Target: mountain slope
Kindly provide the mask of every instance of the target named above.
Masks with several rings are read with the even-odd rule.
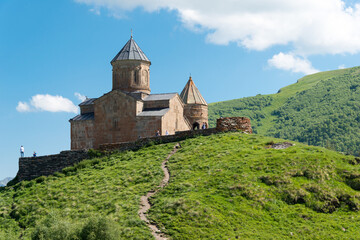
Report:
[[[209,107],[209,117],[210,125],[214,125],[216,119],[222,116],[246,116],[251,118],[253,127],[255,132],[265,135],[293,140],[313,145],[322,146],[339,151],[358,155],[359,152],[358,147],[360,143],[360,119],[359,115],[360,107],[360,67],[319,73],[307,76],[301,79],[296,83],[281,89],[278,93],[269,95],[259,95],[252,97],[210,104]]]
[[[351,239],[357,237],[360,205],[360,186],[359,159],[319,147],[311,147],[298,143],[290,148],[279,150],[268,148],[272,144],[283,140],[255,135],[249,135],[236,132],[189,139],[181,142],[182,147],[169,159],[170,183],[150,200],[153,205],[149,212],[149,218],[173,239],[289,239],[294,237],[308,239]],[[29,239],[72,239],[94,228],[109,235],[100,239],[152,239],[150,231],[140,219],[137,213],[142,195],[158,186],[163,176],[160,164],[170,152],[175,143],[147,147],[135,152],[131,151],[85,161],[54,176],[42,177],[32,181],[24,181],[12,187],[0,188],[0,239]]]
[[[8,177],[2,180],[0,180],[0,187],[5,186],[6,186],[7,183],[11,180],[13,179],[10,177]]]

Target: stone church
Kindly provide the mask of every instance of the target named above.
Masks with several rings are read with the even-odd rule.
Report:
[[[157,135],[174,134],[178,131],[183,131],[192,129],[201,128],[204,123],[207,127],[208,121],[208,107],[206,102],[195,85],[191,76],[180,95],[176,93],[152,94],[150,90],[150,68],[151,62],[137,44],[132,37],[130,39],[111,62],[112,68],[112,90],[98,98],[88,98],[80,104],[80,114],[70,120],[71,128],[71,150],[81,149],[98,148],[101,144],[133,141],[139,138],[152,137]]]

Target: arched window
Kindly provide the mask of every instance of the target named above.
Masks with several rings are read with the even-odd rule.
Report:
[[[137,79],[138,81],[137,76],[137,70],[134,70],[134,83],[137,84]]]
[[[119,125],[118,124],[118,120],[117,119],[113,119],[113,128],[114,130],[118,129]]]
[[[148,71],[147,70],[143,70],[142,76],[144,80],[144,84],[147,85],[149,84],[148,79]]]

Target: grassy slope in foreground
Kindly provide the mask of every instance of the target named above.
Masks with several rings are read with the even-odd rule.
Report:
[[[170,160],[168,165],[172,176],[169,185],[152,199],[154,206],[150,212],[151,218],[160,223],[174,239],[288,239],[292,238],[313,239],[353,239],[358,238],[360,215],[359,192],[351,188],[348,184],[359,190],[360,186],[354,183],[360,183],[359,165],[348,164],[355,158],[319,147],[311,147],[298,143],[294,146],[284,150],[267,149],[267,144],[280,140],[254,135],[246,135],[238,132],[186,140],[179,151]]]
[[[344,155],[318,147],[311,147],[299,144],[284,150],[267,149],[268,143],[282,140],[266,137],[236,133],[228,133],[190,139],[182,142],[182,147],[170,160],[168,164],[171,176],[169,185],[150,200],[154,203],[149,216],[174,239],[235,239],[239,237],[243,239],[284,239],[293,237],[312,239],[349,239],[358,237],[359,207],[359,195],[360,181],[359,166],[354,157]],[[40,239],[40,234],[51,237],[41,239],[62,240],[73,239],[86,229],[90,219],[100,219],[103,223],[103,218],[110,223],[103,228],[108,236],[100,239],[151,239],[151,233],[137,215],[141,196],[159,184],[163,176],[160,166],[162,162],[170,152],[174,144],[147,147],[135,152],[119,153],[103,158],[84,161],[75,167],[68,168],[62,173],[46,178],[42,177],[32,181],[19,183],[12,188],[0,188],[0,239],[17,239],[22,233],[22,239]],[[100,224],[90,221],[92,228]]]
[[[360,110],[360,67],[319,73],[307,76],[301,79],[296,83],[281,89],[277,94],[263,95],[210,104],[209,107],[209,120],[211,125],[215,124],[216,119],[222,116],[246,116],[251,118],[252,124],[255,132],[266,135],[281,138],[289,139],[306,143],[312,145],[324,146],[335,150],[354,154],[358,154],[358,146],[360,143],[360,120],[358,113]]]
[[[139,218],[137,214],[141,195],[157,186],[163,177],[163,173],[160,167],[162,162],[170,152],[174,144],[148,147],[135,152],[130,151],[111,155],[100,159],[86,160],[74,167],[66,168],[63,172],[47,178],[43,177],[30,181],[24,181],[12,187],[0,188],[0,240],[18,239],[21,234],[23,239],[30,239],[32,235],[34,239],[64,240],[79,239],[73,236],[80,236],[80,231],[85,229],[84,225],[92,219],[111,222],[103,227],[109,230],[109,236],[101,239],[152,239],[151,234],[147,227]],[[41,238],[40,233],[45,234],[45,238]],[[108,237],[114,235],[118,236],[115,238]],[[96,225],[96,220],[90,223]],[[33,235],[37,231],[38,235]]]

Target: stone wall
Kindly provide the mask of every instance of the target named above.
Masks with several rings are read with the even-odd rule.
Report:
[[[70,121],[71,125],[71,148],[72,150],[77,149],[88,149],[93,148],[94,144],[94,120],[84,120],[80,121]]]
[[[221,132],[232,131],[242,131],[248,133],[252,133],[251,123],[249,118],[243,117],[230,117],[226,118],[221,118],[217,120],[217,127],[215,128],[204,129],[196,130],[180,131],[175,133],[175,135],[160,136],[156,137],[141,138],[135,141],[131,142],[127,142],[106,144],[102,144],[99,146],[99,150],[104,151],[114,151],[135,150],[148,145],[152,144],[156,144],[174,142],[183,140],[189,138],[199,136],[206,136],[217,133]]]
[[[195,123],[199,123],[199,127],[200,129],[205,121],[207,127],[208,125],[208,107],[207,105],[193,104],[186,104],[184,110],[184,114],[189,121],[191,125],[192,130],[193,128]]]
[[[45,156],[35,157],[25,157],[19,159],[19,170],[17,174],[17,181],[30,180],[36,178],[40,176],[47,176],[55,173],[60,171],[64,168],[75,164],[87,158],[88,158],[88,153],[84,150],[80,150],[76,151],[63,151],[59,154]]]
[[[134,60],[122,60],[120,61],[115,61],[111,63],[113,67],[113,90],[119,89],[126,92],[130,92],[141,91],[150,94],[150,72],[149,68],[151,63],[150,62]]]
[[[232,117],[228,118],[221,118],[217,120],[217,128],[213,128],[200,130],[193,130],[177,132],[173,135],[162,136],[145,138],[141,138],[132,142],[125,142],[99,145],[99,150],[104,151],[115,151],[136,150],[142,147],[153,144],[157,144],[181,141],[188,138],[199,136],[206,136],[220,132],[241,130],[242,132],[252,133],[250,119],[242,117]],[[47,176],[60,171],[64,168],[75,164],[85,159],[89,158],[87,150],[73,150],[71,151],[64,151],[59,154],[45,156],[20,158],[19,161],[19,170],[17,174],[16,181],[29,180],[42,176]]]
[[[234,131],[238,130],[249,133],[252,133],[251,123],[249,118],[245,117],[225,117],[217,119],[217,124],[216,129],[223,132],[224,131]]]
[[[142,147],[147,146],[153,144],[159,144],[164,143],[175,142],[183,140],[189,138],[197,136],[206,136],[220,132],[215,128],[209,128],[211,129],[197,130],[195,131],[191,130],[178,132],[174,135],[161,136],[155,137],[145,138],[141,138],[133,142],[116,143],[106,144],[102,144],[99,146],[99,150],[104,151],[117,151],[132,150],[136,150]]]
[[[169,134],[175,134],[175,132],[183,131],[187,131],[192,129],[191,126],[187,120],[184,116],[184,105],[179,95],[177,95],[169,101],[169,110],[163,117],[162,126],[161,132],[164,136],[167,130]]]
[[[132,141],[136,140],[139,137],[135,131],[136,125],[136,118],[137,100],[121,91],[115,90],[108,93],[94,101],[95,105],[94,120],[95,129],[94,136],[95,141],[94,142],[93,148],[98,148],[100,144],[117,142]]]
[[[94,104],[90,104],[88,105],[80,105],[80,112],[81,114],[92,113],[94,112]]]

